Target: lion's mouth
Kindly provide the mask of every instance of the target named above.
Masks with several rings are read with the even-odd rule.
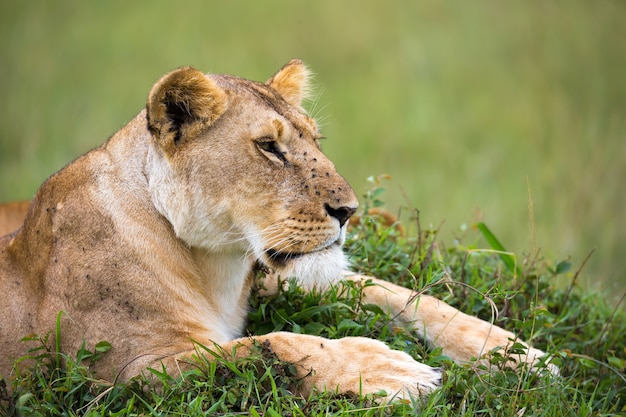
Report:
[[[267,257],[273,262],[283,265],[289,261],[301,257],[307,253],[289,252],[282,252],[272,249],[267,249],[266,252]]]
[[[337,240],[328,245],[310,252],[282,252],[271,248],[266,250],[265,251],[268,261],[278,267],[284,267],[288,262],[302,257],[311,254],[321,252],[330,248],[337,245],[341,245],[340,239]]]

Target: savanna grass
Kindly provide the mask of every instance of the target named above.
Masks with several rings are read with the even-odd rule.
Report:
[[[449,246],[441,243],[436,230],[420,228],[418,211],[408,216],[416,232],[407,236],[397,225],[384,224],[370,209],[382,205],[380,179],[372,179],[373,185],[365,197],[364,211],[358,223],[351,229],[346,247],[357,270],[435,295],[462,310],[509,329],[554,356],[553,361],[561,367],[561,377],[554,377],[546,372],[532,372],[525,368],[510,370],[501,354],[492,354],[493,370],[457,365],[435,348],[427,348],[411,333],[394,325],[392,319],[378,307],[365,302],[359,289],[349,283],[340,285],[323,293],[304,293],[292,280],[273,296],[252,296],[247,332],[258,335],[279,330],[319,335],[327,337],[362,336],[377,338],[427,364],[444,368],[443,386],[428,397],[389,404],[379,403],[377,396],[337,395],[331,392],[319,392],[306,399],[294,394],[299,384],[292,366],[279,360],[268,346],[258,343],[251,357],[232,361],[218,356],[216,346],[197,346],[196,367],[176,380],[162,370],[149,370],[150,378],[139,377],[129,383],[110,383],[93,379],[87,366],[110,347],[105,341],[93,347],[85,346],[73,357],[59,356],[55,349],[59,328],[40,338],[41,347],[16,363],[16,379],[0,386],[0,406],[4,415],[50,416],[213,415],[287,416],[340,415],[392,416],[413,415],[417,409],[424,416],[582,416],[623,415],[626,411],[626,333],[626,313],[607,304],[598,294],[582,292],[574,282],[578,272],[565,262],[550,262],[537,253],[517,255],[506,252],[498,241],[497,247],[480,247],[481,238],[495,245],[495,235],[485,226],[460,233]],[[572,286],[565,288],[553,285],[559,274],[571,280]]]

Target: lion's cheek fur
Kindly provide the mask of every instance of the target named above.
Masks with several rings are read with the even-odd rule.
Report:
[[[177,238],[181,240],[191,247],[198,247],[210,250],[219,250],[230,241],[237,241],[236,232],[229,221],[229,216],[224,215],[226,210],[222,209],[223,197],[221,190],[208,188],[210,184],[202,183],[191,184],[187,175],[176,170],[177,166],[173,164],[154,147],[150,147],[147,157],[146,170],[148,174],[148,189],[152,203],[156,209],[170,224]]]

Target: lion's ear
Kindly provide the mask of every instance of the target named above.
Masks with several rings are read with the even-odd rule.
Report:
[[[176,69],[162,77],[152,88],[148,96],[147,107],[148,128],[154,136],[162,149],[168,153],[172,153],[179,144],[190,138],[194,137],[210,126],[223,114],[227,107],[227,94],[203,73],[190,67]]]
[[[309,80],[312,74],[302,61],[298,59],[293,59],[284,66],[272,77],[266,83],[276,90],[290,104],[297,107],[301,107],[302,101],[307,98],[310,91]]]

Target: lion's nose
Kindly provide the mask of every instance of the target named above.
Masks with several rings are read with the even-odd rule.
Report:
[[[342,206],[337,208],[334,208],[327,204],[325,206],[326,211],[329,215],[335,218],[339,221],[340,227],[344,225],[353,214],[355,213],[356,209],[355,207]]]

